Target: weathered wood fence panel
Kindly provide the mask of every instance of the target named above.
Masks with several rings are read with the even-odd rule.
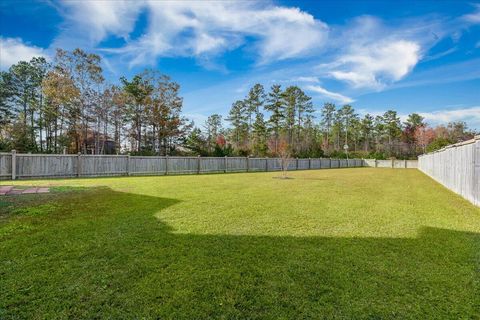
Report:
[[[249,167],[249,171],[267,171],[267,167],[268,159],[266,158],[248,158],[249,164],[248,169]]]
[[[364,159],[364,166],[371,167],[376,167],[376,159]]]
[[[327,168],[331,168],[331,165],[332,159],[319,159],[320,165],[319,169]]]
[[[280,171],[281,169],[281,162],[276,158],[268,158],[267,161],[268,167],[268,171]]]
[[[247,158],[241,157],[233,157],[231,158],[227,158],[227,172],[238,172],[247,171]]]
[[[377,166],[375,167],[382,168],[392,168],[392,162],[391,160],[387,160],[381,161],[383,160],[377,160]]]
[[[226,161],[224,158],[220,158],[209,157],[205,158],[200,158],[200,162],[201,164],[200,168],[200,172],[210,173],[219,172],[225,172],[227,167],[226,165]]]
[[[128,156],[104,155],[83,155],[79,156],[80,161],[80,176],[110,176],[127,175]]]
[[[32,154],[15,154],[16,176],[25,178],[40,177],[68,177],[75,176],[77,172],[77,164],[78,166],[77,156],[73,155],[54,155]]]
[[[396,168],[401,169],[408,168],[410,169],[419,167],[418,166],[418,160],[385,160],[367,159],[363,159],[364,166],[370,167],[383,168]]]
[[[480,206],[480,135],[471,140],[449,146],[435,152],[423,155],[419,157],[419,169],[446,187],[460,195],[476,205]]]
[[[300,170],[306,170],[310,169],[310,160],[312,159],[297,159],[297,169]]]
[[[0,153],[0,179],[10,179],[12,176],[12,170],[11,172],[12,164],[12,154],[10,153]]]
[[[406,168],[418,168],[418,160],[406,160]]]
[[[128,161],[127,170],[128,174],[133,175],[161,175],[165,174],[166,170],[166,159],[163,157],[146,157],[137,156],[135,157],[128,157],[127,160]]]
[[[166,168],[167,166],[166,174],[195,174],[201,172],[202,165],[202,161],[200,157],[166,157]]]
[[[336,159],[331,159],[331,164],[330,168],[339,168],[340,166],[340,160]]]

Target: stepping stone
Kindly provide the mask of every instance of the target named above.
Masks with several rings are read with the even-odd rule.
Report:
[[[47,193],[49,192],[49,188],[47,187],[39,187],[41,188],[37,188],[37,193]]]
[[[30,188],[23,190],[22,194],[33,194],[37,193],[37,190],[38,188],[33,187],[35,188]]]
[[[11,191],[13,188],[13,186],[0,186],[0,195],[4,195]]]

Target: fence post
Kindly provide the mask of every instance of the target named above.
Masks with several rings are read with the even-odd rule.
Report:
[[[200,155],[198,155],[197,158],[197,174],[200,174],[201,165],[200,160],[201,162]]]
[[[77,177],[80,177],[81,175],[81,169],[82,171],[81,164],[81,152],[78,152],[77,157]]]
[[[298,161],[298,157],[296,157],[296,169],[298,172],[298,168],[299,162]]]
[[[224,173],[227,173],[227,156],[225,156],[224,159]]]
[[[268,172],[268,157],[266,157],[265,160],[265,171]]]
[[[130,154],[127,155],[126,171],[127,176],[130,176]]]
[[[246,169],[248,173],[249,171],[249,156],[247,156],[246,159]]]
[[[12,150],[11,153],[11,179],[14,180],[16,179],[16,150]]]
[[[391,167],[393,170],[394,166],[394,159],[391,159]]]
[[[404,163],[404,168],[407,168],[407,161],[405,158]]]
[[[308,169],[311,170],[311,159],[309,156],[309,162]]]
[[[377,160],[375,157],[374,162],[374,167],[377,168],[378,167]]]
[[[331,170],[332,166],[332,160],[333,159],[329,158],[329,167]]]
[[[168,175],[168,158],[169,158],[167,154],[165,157],[165,175]]]

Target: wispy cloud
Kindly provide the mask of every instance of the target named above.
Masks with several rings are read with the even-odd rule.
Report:
[[[52,44],[53,48],[60,47],[66,48],[77,47],[92,48],[110,35],[114,35],[128,40],[143,6],[143,1],[137,1],[119,0],[113,1],[103,0],[87,1],[63,1],[55,6],[63,16],[62,31]]]
[[[355,100],[351,98],[343,95],[342,94],[330,91],[320,86],[316,85],[308,85],[307,87],[306,85],[306,90],[312,91],[321,95],[327,98],[332,99],[341,103],[346,103],[344,104],[350,103],[354,101]]]
[[[474,4],[474,7],[477,9],[473,12],[465,15],[461,18],[469,23],[476,24],[480,23],[480,4]]]
[[[296,82],[313,83],[318,83],[320,82],[318,78],[319,77],[307,76],[298,76],[300,77],[295,77],[290,80],[290,82]]]
[[[468,123],[471,127],[475,128],[480,129],[480,106],[469,107],[471,108],[450,109],[438,110],[431,112],[424,112],[418,113],[424,117],[427,122],[431,124],[445,124],[449,122],[456,121],[464,121]]]
[[[327,25],[316,19],[310,14],[293,7],[276,6],[260,1],[235,1],[231,2],[215,1],[190,2],[176,1],[150,1],[65,1],[65,32],[57,39],[57,43],[69,42],[71,32],[79,35],[83,33],[82,41],[89,41],[93,47],[111,34],[125,38],[126,44],[120,48],[113,48],[109,51],[129,57],[131,66],[153,63],[159,56],[186,56],[199,57],[217,54],[238,48],[245,43],[247,37],[254,39],[254,44],[247,49],[257,54],[260,63],[303,56],[324,44],[328,31]],[[129,39],[142,9],[148,11],[148,25],[145,32],[138,39]]]
[[[318,77],[314,76],[293,76],[293,77],[280,80],[272,79],[269,80],[270,83],[276,83],[280,84],[287,83],[285,84],[305,83],[320,83],[320,81]],[[289,71],[285,70],[286,74]]]
[[[195,126],[200,127],[205,123],[208,117],[203,114],[199,113],[185,113],[184,116],[191,121],[193,121],[195,125]]]
[[[409,78],[402,82],[392,85],[387,89],[394,89],[406,87],[412,87],[455,82],[471,80],[476,79],[480,79],[480,59],[473,59],[456,63],[444,64],[430,70],[419,71],[416,73],[409,76]]]
[[[435,60],[451,54],[457,51],[458,51],[458,47],[452,47],[448,49],[435,54],[429,55],[424,58],[423,57],[423,62]]]
[[[330,62],[324,62],[318,65],[316,70],[321,74],[346,83],[354,89],[381,90],[393,83],[397,82],[407,76],[421,60],[425,53],[443,34],[438,21],[425,22],[417,20],[403,21],[394,25],[386,25],[384,21],[370,16],[363,16],[355,19],[350,23],[340,28],[335,35],[331,36],[336,53],[332,55]]]
[[[470,128],[480,130],[480,106],[472,106],[474,107],[454,108],[444,108],[435,110],[428,112],[416,112],[423,117],[428,124],[432,126],[439,125],[445,125],[451,122],[459,121],[463,121],[467,123]],[[360,115],[363,116],[369,114],[374,116],[383,115],[386,110],[371,110],[363,108],[358,110]],[[408,114],[400,113],[398,115],[402,121],[406,121]]]
[[[19,38],[0,38],[0,69],[7,69],[12,65],[20,61],[28,61],[32,58],[41,56],[48,57],[44,49],[26,44]]]
[[[416,42],[401,40],[375,43],[367,46],[353,46],[352,50],[347,54],[341,56],[337,59],[335,70],[329,72],[335,79],[345,81],[353,85],[354,88],[365,88],[382,89],[389,83],[397,81],[401,79],[409,73],[418,62],[420,58],[420,47]]]
[[[480,16],[480,5],[474,5],[475,9],[472,13],[453,19],[429,16],[396,20],[391,22],[370,16],[360,16],[342,25],[329,26],[309,13],[295,7],[262,1],[164,1],[146,0],[130,1],[87,0],[83,1],[62,1],[60,13],[64,16],[63,31],[51,46],[93,48],[101,51],[123,65],[135,66],[156,65],[160,57],[194,57],[203,68],[227,73],[226,69],[216,58],[228,51],[240,49],[255,57],[256,65],[268,65],[280,60],[300,58],[312,65],[318,65],[310,77],[298,77],[294,82],[317,82],[321,79],[329,78],[346,84],[351,88],[360,90],[380,91],[407,77],[420,62],[437,59],[454,52],[455,47],[439,53],[428,54],[430,48],[446,37],[461,37],[462,23],[474,23]],[[101,43],[112,35],[123,39],[123,43],[116,47],[105,47]],[[143,33],[137,36],[136,25],[141,17],[147,20]]]

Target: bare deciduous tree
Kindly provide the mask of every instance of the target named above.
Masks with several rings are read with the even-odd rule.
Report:
[[[287,173],[289,165],[293,159],[291,155],[291,148],[286,138],[283,137],[278,140],[278,142],[275,140],[270,140],[268,144],[269,149],[270,153],[277,157],[282,173],[282,178],[287,178]]]

